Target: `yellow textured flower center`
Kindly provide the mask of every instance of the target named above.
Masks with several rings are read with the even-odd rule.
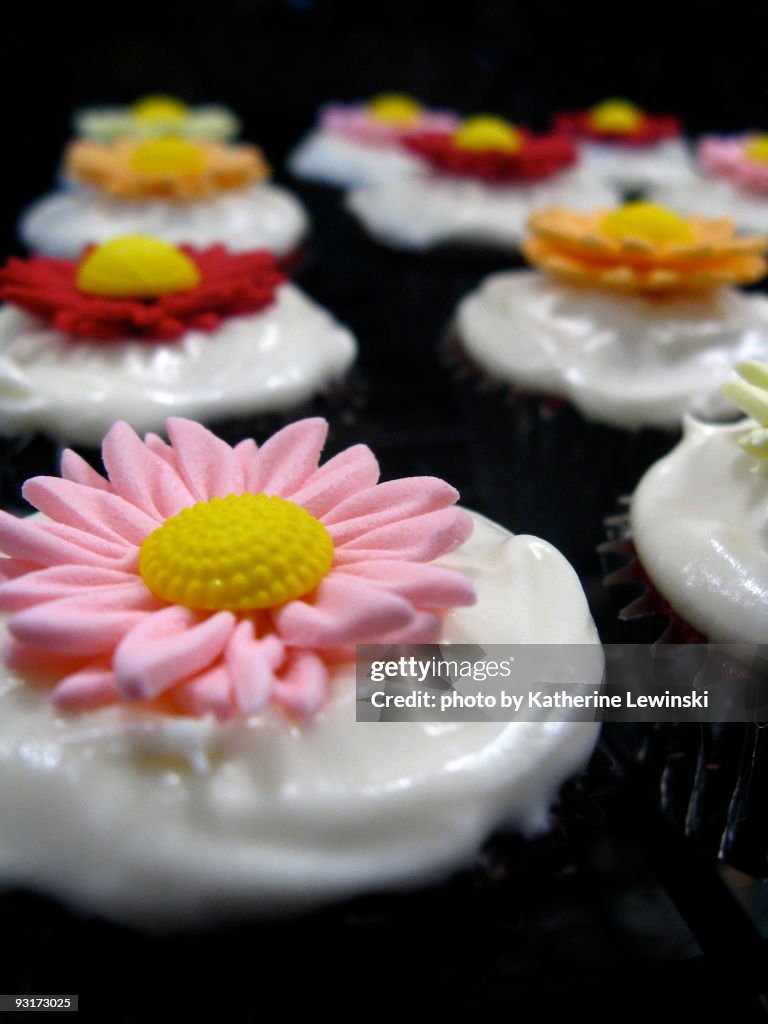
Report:
[[[643,114],[640,108],[628,101],[620,99],[609,99],[592,108],[589,115],[592,126],[598,131],[629,134],[637,131],[643,121]]]
[[[650,203],[640,201],[626,204],[608,213],[599,224],[601,233],[613,238],[638,238],[660,244],[683,244],[693,241],[693,231],[684,219],[669,209]]]
[[[764,164],[768,164],[768,134],[761,134],[753,136],[749,139],[745,147],[745,152],[748,158],[753,161]]]
[[[499,150],[507,152],[516,152],[522,147],[522,137],[520,133],[512,124],[501,118],[484,115],[480,115],[465,120],[454,134],[453,139],[454,144],[460,148],[467,150]]]
[[[160,95],[145,96],[133,104],[131,110],[134,117],[146,123],[175,123],[184,120],[188,114],[188,108],[182,101],[172,96]]]
[[[334,552],[333,542],[325,527],[304,509],[291,501],[266,495],[246,493],[197,503],[167,520],[144,540],[140,552],[139,571],[148,588],[163,600],[195,609],[244,611],[270,608],[299,597],[314,589],[331,568]]]
[[[194,142],[176,138],[161,138],[139,143],[131,155],[131,166],[134,172],[146,175],[193,175],[202,173],[206,165],[206,157],[202,148]]]
[[[404,94],[386,93],[375,97],[368,105],[369,112],[375,119],[389,124],[406,126],[417,123],[423,112],[423,108],[416,100]]]
[[[184,253],[172,245],[152,236],[126,235],[117,237],[92,249],[80,263],[76,276],[76,286],[83,293],[113,298],[150,298],[188,290],[200,284],[201,276],[195,263]]]

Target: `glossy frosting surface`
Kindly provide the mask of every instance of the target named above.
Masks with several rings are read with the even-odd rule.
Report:
[[[46,196],[36,202],[23,214],[19,224],[20,237],[30,250],[47,256],[76,259],[87,245],[102,242],[120,234],[143,234],[154,235],[174,244],[186,244],[202,248],[221,243],[233,251],[264,249],[283,257],[297,248],[308,230],[308,216],[300,202],[288,191],[269,183],[260,183],[254,186],[227,192],[211,198],[185,202],[166,200],[123,200],[80,189],[71,189]]]
[[[756,460],[741,449],[737,442],[754,424],[748,420],[725,426],[706,425],[689,417],[680,444],[646,473],[634,493],[631,506],[631,530],[640,561],[659,591],[681,617],[714,643],[764,643],[768,621],[768,478],[752,472]]]
[[[97,446],[113,421],[123,418],[139,431],[162,430],[167,415],[180,415],[209,421],[232,416],[287,411],[313,396],[344,375],[356,356],[357,346],[352,334],[293,285],[282,285],[273,304],[256,314],[227,318],[215,332],[190,331],[178,341],[90,341],[68,337],[45,327],[32,317],[9,306],[0,311],[0,432],[10,435],[39,430],[61,441]]]
[[[768,299],[724,288],[711,294],[650,298],[572,286],[535,271],[515,271],[491,276],[458,306],[454,329],[468,355],[490,377],[522,388],[566,398],[587,418],[626,429],[649,427],[676,430],[685,411],[694,408],[707,415],[723,417],[735,409],[720,393],[721,386],[730,376],[732,366],[743,359],[768,357]]]
[[[526,220],[538,206],[560,205],[586,210],[615,204],[616,194],[592,174],[582,169],[563,171],[543,181],[508,185],[493,185],[479,181],[441,175],[424,175],[355,190],[347,196],[346,205],[376,240],[392,247],[420,251],[446,243],[487,244],[516,249],[526,232]]]

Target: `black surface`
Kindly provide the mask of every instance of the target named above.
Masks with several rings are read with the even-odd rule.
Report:
[[[763,943],[742,904],[763,923],[760,886],[733,875],[725,886],[711,856],[670,830],[643,778],[627,778],[622,734],[612,734],[583,784],[570,787],[554,835],[532,844],[498,840],[489,846],[480,869],[434,891],[395,898],[365,900],[290,924],[241,927],[211,934],[155,939],[80,918],[39,897],[17,893],[0,899],[5,948],[0,971],[3,992],[78,992],[82,1019],[123,1022],[198,1018],[238,1024],[298,1012],[405,1012],[419,1004],[436,1015],[504,1011],[524,1021],[561,1012],[601,1019],[648,1017],[746,1021],[765,1019],[758,993],[766,978]],[[17,248],[13,232],[18,209],[51,185],[73,108],[97,101],[125,101],[152,90],[229,103],[243,115],[247,135],[262,144],[279,172],[285,152],[312,123],[317,104],[328,99],[356,99],[390,87],[414,92],[427,101],[471,112],[482,108],[542,126],[549,110],[623,93],[657,110],[679,112],[692,130],[767,125],[765,39],[755,5],[718,3],[622,5],[479,2],[458,6],[405,3],[252,2],[150,4],[140,0],[124,6],[91,3],[6,5],[2,82],[4,147],[0,243],[7,253]],[[360,340],[364,406],[352,416],[335,416],[330,451],[359,439],[374,447],[385,478],[426,472],[446,477],[460,489],[463,502],[517,530],[512,510],[480,484],[472,435],[436,346],[454,298],[447,291],[412,312],[423,345],[404,344],[386,297],[398,278],[367,278],[347,223],[335,218],[333,193],[299,188],[319,215],[301,284],[354,329]],[[614,639],[615,613],[600,585],[597,559],[585,558],[580,566],[594,612],[606,639]],[[537,530],[537,514],[531,509],[524,529]]]

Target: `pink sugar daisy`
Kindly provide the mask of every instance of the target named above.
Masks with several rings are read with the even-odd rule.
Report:
[[[757,161],[749,157],[748,147],[752,137],[730,137],[708,136],[702,139],[698,147],[698,159],[703,169],[711,173],[727,178],[748,190],[757,192],[768,193],[768,163]]]
[[[425,111],[411,124],[396,124],[375,118],[367,105],[328,105],[321,110],[320,117],[321,126],[328,131],[362,143],[373,145],[394,145],[415,134],[426,132],[444,134],[451,134],[459,125],[459,118],[449,113]]]
[[[61,477],[37,477],[26,482],[23,496],[48,519],[17,518],[0,511],[0,547],[10,557],[0,560],[0,610],[8,614],[9,639],[4,658],[11,669],[54,676],[53,701],[64,709],[89,709],[116,702],[146,702],[192,715],[254,715],[271,702],[300,715],[315,714],[328,698],[330,665],[353,654],[351,645],[364,642],[434,642],[439,636],[445,610],[474,602],[474,589],[462,574],[428,563],[462,544],[472,531],[471,516],[454,506],[459,494],[445,482],[428,476],[378,483],[379,465],[368,447],[359,444],[318,465],[328,428],[323,419],[306,419],[283,428],[260,447],[251,439],[231,447],[196,422],[172,418],[166,423],[170,444],[150,433],[143,442],[125,422],[114,424],[103,442],[104,478],[71,450],[63,453]],[[218,499],[249,494],[273,496],[332,544],[332,555],[317,584],[300,597],[258,608],[207,610],[163,599],[146,583],[142,544],[185,509],[210,511],[227,505]],[[295,563],[304,553],[288,546],[294,557],[276,561],[278,575],[295,582]],[[198,545],[201,571],[211,564],[209,538],[199,532],[188,535]],[[220,563],[216,571],[230,571],[232,559]]]

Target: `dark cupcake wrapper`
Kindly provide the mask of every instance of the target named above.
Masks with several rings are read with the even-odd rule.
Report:
[[[443,342],[443,358],[450,368],[455,392],[469,433],[474,477],[480,510],[517,533],[532,533],[553,543],[582,575],[593,575],[600,571],[595,550],[603,536],[601,524],[605,509],[614,502],[616,493],[630,492],[647,468],[670,450],[677,435],[657,430],[625,431],[584,419],[572,405],[561,398],[522,390],[492,379],[468,356],[455,332]]]
[[[644,782],[673,826],[712,856],[757,878],[768,877],[768,736],[768,729],[759,723],[657,723],[650,726],[612,726],[624,730],[622,749],[641,771]],[[605,571],[604,584],[612,590],[624,628],[622,641],[650,643],[656,656],[670,658],[670,645],[708,642],[705,637],[676,613],[651,580],[639,560],[629,530],[629,518],[626,512],[606,520],[608,539],[598,547]],[[709,673],[720,679],[725,669],[737,678],[743,670],[718,649],[710,648],[700,670],[699,679],[704,681]]]
[[[439,348],[445,325],[450,319],[458,302],[491,272],[522,265],[522,260],[514,251],[483,245],[448,243],[435,246],[425,251],[402,250],[381,244],[369,235],[351,213],[347,213],[349,256],[364,272],[370,288],[371,315],[359,333],[362,340],[367,340],[370,358],[385,363],[397,360],[404,372],[437,365]]]

